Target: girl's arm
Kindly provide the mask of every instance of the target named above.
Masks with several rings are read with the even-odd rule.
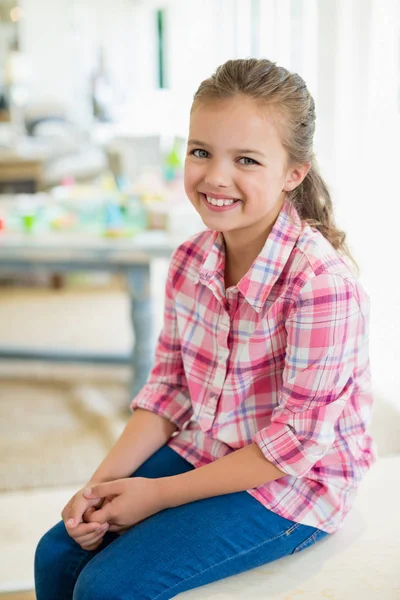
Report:
[[[137,409],[133,414],[117,442],[92,476],[85,487],[129,477],[149,457],[168,441],[172,434],[177,428],[173,423],[158,415],[143,409]],[[105,531],[100,536],[88,526],[94,507],[100,508],[99,497],[91,501],[83,497],[83,489],[77,492],[66,505],[62,512],[62,516],[68,532],[84,549],[95,549],[100,543]],[[82,545],[80,540],[84,536],[88,545]],[[92,538],[87,540],[88,534],[92,534]]]
[[[196,500],[243,490],[261,485],[267,481],[286,475],[272,464],[267,461],[256,444],[251,444],[207,465],[185,473],[169,477],[151,478],[137,477],[93,485],[84,491],[85,501],[92,502],[99,498],[111,498],[110,502],[104,505],[90,515],[89,520],[98,523],[106,523],[110,525],[110,531],[121,532],[152,515],[162,510],[191,502]]]
[[[179,246],[173,255],[170,265],[166,282],[163,327],[158,339],[155,355],[155,361],[146,383],[130,404],[131,409],[142,408],[167,419],[176,425],[177,430],[183,430],[186,424],[193,416],[193,409],[182,359],[181,341],[177,320],[173,282],[182,262],[182,253]]]
[[[134,412],[117,442],[92,476],[89,482],[103,482],[128,477],[153,454],[170,439],[173,433],[177,430],[177,426],[163,417],[144,409],[138,408]]]
[[[249,445],[235,451],[207,465],[182,474],[158,479],[157,482],[165,507],[173,507],[197,500],[250,489],[287,475],[266,459],[260,449],[254,442]]]

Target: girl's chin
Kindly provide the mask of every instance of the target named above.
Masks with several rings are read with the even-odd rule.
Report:
[[[213,231],[217,231],[223,233],[227,233],[231,231],[241,228],[237,225],[230,225],[226,223],[217,222],[216,220],[204,218],[202,217],[203,222],[206,227],[210,230]]]

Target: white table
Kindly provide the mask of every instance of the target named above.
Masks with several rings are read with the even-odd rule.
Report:
[[[25,349],[0,346],[0,360],[21,359],[66,362],[74,361],[97,363],[131,364],[133,368],[131,397],[137,394],[145,382],[153,364],[155,342],[152,319],[152,300],[150,290],[150,263],[153,258],[169,258],[179,243],[164,231],[145,231],[131,238],[108,239],[93,235],[52,233],[39,235],[31,234],[0,232],[0,270],[19,272],[31,272],[45,269],[55,272],[80,271],[105,271],[122,273],[127,279],[131,305],[131,318],[135,342],[130,355],[103,354],[47,351],[29,351]]]

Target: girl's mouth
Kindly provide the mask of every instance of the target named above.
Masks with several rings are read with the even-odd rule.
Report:
[[[241,200],[232,198],[216,199],[212,197],[206,195],[200,192],[200,196],[203,202],[207,207],[209,209],[216,212],[223,212],[237,207],[241,202]]]

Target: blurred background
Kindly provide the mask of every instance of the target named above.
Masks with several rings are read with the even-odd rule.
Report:
[[[398,0],[202,0],[0,0],[0,464],[1,550],[7,560],[0,565],[0,592],[32,588],[32,555],[38,536],[56,520],[65,502],[92,473],[127,421],[129,400],[145,379],[162,320],[164,288],[168,258],[176,245],[204,227],[184,194],[182,175],[191,100],[200,82],[228,58],[265,57],[301,74],[316,101],[317,123],[315,149],[321,172],[332,191],[338,225],[347,232],[349,246],[360,267],[360,278],[371,299],[371,363],[377,408],[374,426],[381,455],[397,455],[400,451],[397,435],[400,409],[399,344],[400,285],[398,279],[399,192],[397,183],[400,129],[400,4]]]

